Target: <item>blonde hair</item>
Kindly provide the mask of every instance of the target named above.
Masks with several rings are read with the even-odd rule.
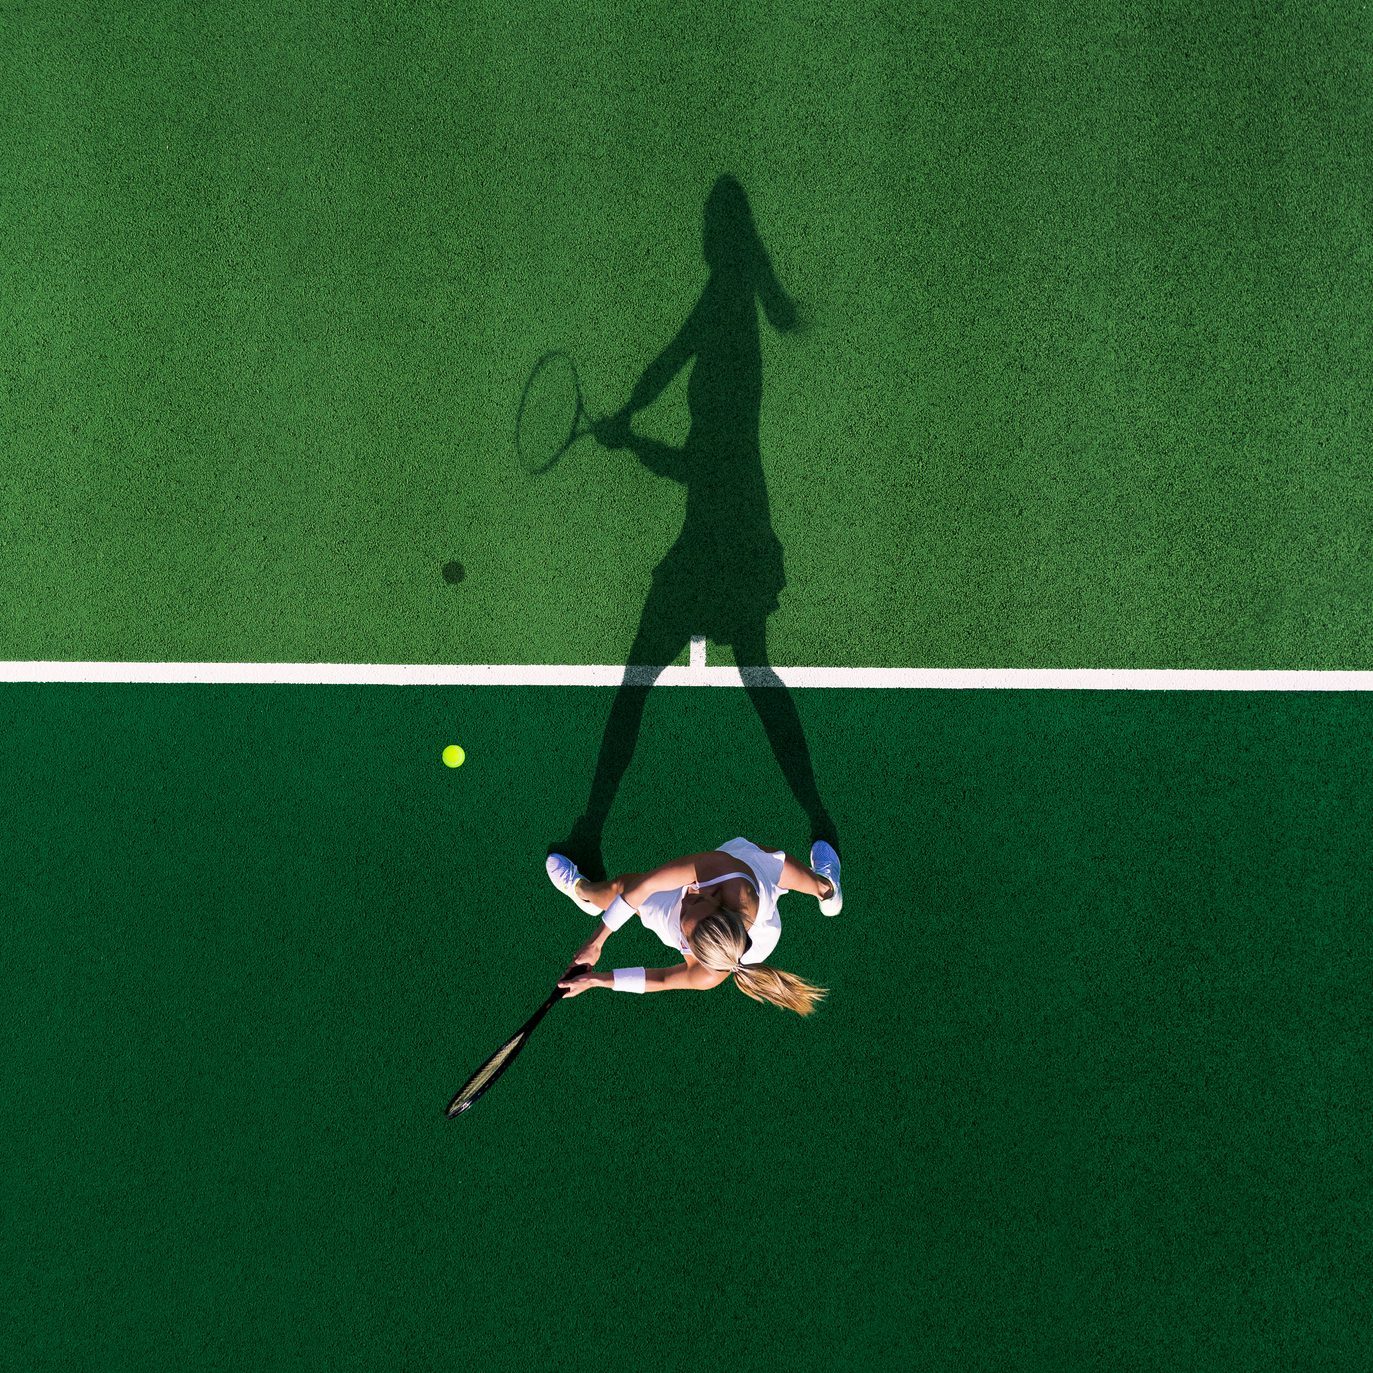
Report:
[[[688,937],[688,944],[697,960],[704,966],[718,972],[733,973],[737,987],[748,997],[805,1015],[811,1014],[828,990],[814,986],[793,974],[759,964],[743,965],[741,960],[749,939],[742,916],[733,910],[722,908],[701,918]]]

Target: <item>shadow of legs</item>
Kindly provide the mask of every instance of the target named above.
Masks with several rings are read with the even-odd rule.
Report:
[[[788,784],[809,819],[812,841],[823,838],[838,848],[837,830],[819,794],[809,749],[794,698],[770,665],[766,642],[766,621],[760,621],[758,625],[736,636],[733,646],[747,693],[759,716],[773,752]]]
[[[667,606],[656,586],[648,598],[622,683],[613,700],[601,743],[585,812],[574,824],[568,839],[549,847],[570,857],[587,877],[602,881],[607,876],[602,851],[602,833],[616,795],[636,749],[649,692],[664,667],[674,661],[689,641],[689,632],[679,631],[672,625]]]

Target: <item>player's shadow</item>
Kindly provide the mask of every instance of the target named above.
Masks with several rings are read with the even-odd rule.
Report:
[[[763,374],[757,304],[773,327],[785,333],[799,328],[796,304],[780,286],[756,229],[746,193],[735,178],[722,175],[709,193],[704,207],[703,254],[710,273],[702,293],[675,337],[641,375],[624,409],[597,427],[597,437],[610,448],[631,450],[650,471],[686,487],[686,512],[680,535],[653,572],[652,585],[603,736],[586,809],[568,838],[550,847],[573,858],[588,876],[605,877],[600,836],[636,747],[648,694],[663,666],[674,662],[696,635],[731,646],[746,687],[785,778],[809,818],[813,836],[837,844],[836,830],[817,790],[810,753],[794,698],[769,664],[766,627],[786,583],[782,549],[771,522],[759,437]],[[680,449],[636,434],[630,427],[633,415],[649,406],[694,358],[688,385],[689,430]],[[701,785],[712,786],[713,767],[704,759]]]

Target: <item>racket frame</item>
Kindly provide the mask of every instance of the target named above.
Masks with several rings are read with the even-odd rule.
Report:
[[[444,1113],[447,1118],[454,1118],[468,1110],[487,1093],[520,1055],[536,1027],[552,1007],[567,994],[566,989],[556,985],[548,998],[514,1035],[507,1037],[496,1051],[487,1057],[469,1077],[450,1102]],[[509,1045],[513,1039],[519,1041],[506,1059],[486,1083],[470,1099],[460,1105],[472,1082],[481,1075],[493,1058]],[[588,969],[589,965],[573,964],[559,981]]]
[[[566,350],[554,349],[542,355],[533,366],[526,381],[517,412],[514,431],[514,445],[523,467],[530,476],[539,476],[549,472],[575,443],[593,432],[594,424],[586,408],[579,374],[574,359]],[[531,466],[525,458],[523,446],[520,441],[520,430],[525,411],[536,381],[543,369],[556,359],[565,360],[572,377],[575,400],[575,406],[566,438],[551,458],[537,466]]]

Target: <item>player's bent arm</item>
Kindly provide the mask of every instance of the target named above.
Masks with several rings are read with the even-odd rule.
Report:
[[[683,484],[687,484],[687,472],[684,462],[684,450],[652,439],[630,434],[627,444],[642,464],[655,474]]]
[[[596,931],[581,947],[574,958],[573,963],[583,963],[593,966],[598,962],[606,942],[613,931],[603,923],[598,923]]]
[[[622,894],[626,903],[636,909],[649,895],[687,886],[698,880],[697,862],[712,855],[703,852],[680,858],[636,878],[632,884],[627,884]]]

